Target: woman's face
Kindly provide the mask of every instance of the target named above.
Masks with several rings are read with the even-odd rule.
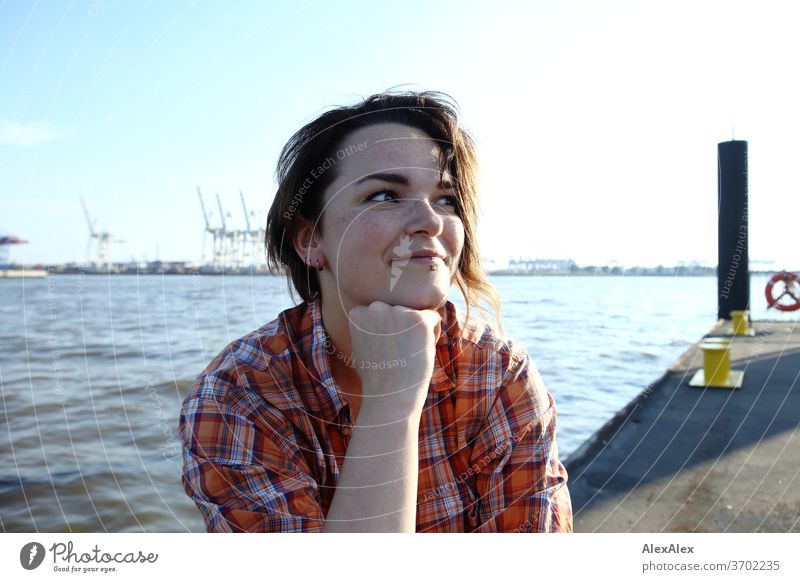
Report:
[[[318,242],[328,268],[319,273],[323,300],[340,302],[346,309],[376,301],[418,309],[437,309],[445,303],[452,280],[457,270],[464,241],[464,226],[456,211],[456,200],[450,176],[440,174],[440,150],[435,141],[422,131],[402,124],[386,123],[356,130],[347,136],[337,152],[317,171],[326,171],[335,166],[337,177],[325,192],[321,236]],[[439,258],[414,257],[421,252],[435,253]]]

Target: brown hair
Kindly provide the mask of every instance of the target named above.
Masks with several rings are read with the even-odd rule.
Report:
[[[393,92],[387,91],[370,97],[352,106],[341,106],[325,112],[304,126],[292,136],[281,151],[276,170],[277,191],[268,215],[265,239],[268,266],[272,271],[285,271],[290,295],[293,287],[306,302],[321,293],[316,270],[308,267],[295,251],[293,241],[299,225],[293,218],[298,214],[311,222],[318,233],[322,234],[321,216],[325,189],[337,178],[335,166],[321,174],[313,172],[340,149],[347,136],[357,129],[381,123],[400,123],[423,131],[439,144],[442,151],[442,172],[446,171],[453,181],[457,202],[457,212],[464,226],[464,244],[455,281],[464,298],[468,320],[471,305],[486,315],[486,311],[480,304],[480,297],[485,298],[496,318],[499,330],[503,334],[499,295],[484,271],[476,239],[479,204],[477,185],[478,165],[474,142],[468,133],[459,126],[457,104],[448,94],[433,91],[417,92]]]

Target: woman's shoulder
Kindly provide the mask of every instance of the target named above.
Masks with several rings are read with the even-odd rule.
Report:
[[[226,345],[197,376],[186,398],[204,398],[220,401],[229,400],[237,387],[258,383],[265,385],[277,383],[290,373],[291,359],[299,351],[303,351],[304,340],[311,335],[312,330],[307,303],[303,302],[280,313],[276,318]]]
[[[477,350],[488,355],[494,354],[498,357],[507,358],[513,361],[521,361],[529,356],[523,345],[510,336],[500,331],[496,323],[489,321],[474,309],[470,309],[468,320],[465,310],[456,307],[452,302],[448,301],[447,309],[453,314],[453,318],[457,323],[457,336],[462,348]]]
[[[480,315],[470,310],[470,316],[467,321],[465,313],[458,312],[460,339],[460,368],[470,389],[467,393],[488,395],[488,401],[494,401],[501,390],[514,392],[513,397],[509,395],[510,401],[516,401],[521,393],[526,393],[533,409],[537,411],[549,407],[549,399],[545,385],[537,367],[523,343],[511,336],[498,330],[496,324],[489,322]]]

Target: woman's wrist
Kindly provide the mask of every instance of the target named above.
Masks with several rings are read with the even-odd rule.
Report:
[[[419,423],[421,417],[422,407],[413,402],[408,402],[409,398],[373,397],[368,396],[363,398],[357,419],[356,426],[363,428],[399,430],[406,428],[418,429]]]

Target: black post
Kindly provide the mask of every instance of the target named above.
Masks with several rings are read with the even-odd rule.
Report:
[[[748,186],[747,141],[731,141],[718,143],[718,264],[717,268],[718,290],[718,319],[731,319],[731,310],[749,310],[750,290],[748,251]]]

